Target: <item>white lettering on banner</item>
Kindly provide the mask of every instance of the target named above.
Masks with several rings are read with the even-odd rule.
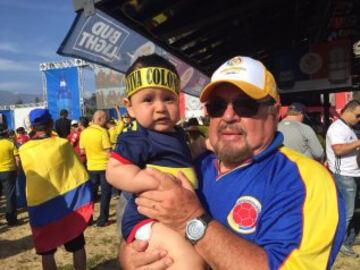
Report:
[[[121,37],[122,33],[118,31],[113,31],[115,32],[111,35],[110,35],[109,39],[111,43],[112,42],[113,44],[117,44],[116,43],[119,39]]]
[[[77,41],[77,45],[78,49],[86,50],[89,53],[97,56],[102,58],[107,61],[112,61],[116,59],[119,48],[122,42],[118,44],[120,40],[126,38],[128,34],[127,31],[120,28],[117,29],[116,25],[109,23],[106,21],[96,21],[93,25],[82,32],[80,34]]]
[[[118,49],[118,47],[113,45],[112,42],[107,42],[106,40],[99,38],[99,37],[87,32],[83,32],[82,31],[80,40],[78,44],[78,45],[85,48],[85,49],[95,51],[96,53],[100,53],[107,57],[108,58],[113,59]]]
[[[105,40],[100,39],[94,47],[94,49],[96,52],[100,52],[105,48],[106,44],[107,44]]]
[[[104,23],[105,22],[97,22],[93,25],[92,29],[92,33],[99,36],[104,39],[108,39],[112,44],[116,44],[116,43],[120,37],[121,37],[122,33],[118,31],[109,25]]]

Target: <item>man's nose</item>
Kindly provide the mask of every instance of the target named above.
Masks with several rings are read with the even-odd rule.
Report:
[[[232,103],[228,103],[222,117],[225,121],[230,122],[231,122],[240,118],[236,113],[234,110],[233,105]]]

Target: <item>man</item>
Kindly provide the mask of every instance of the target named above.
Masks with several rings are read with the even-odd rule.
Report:
[[[360,176],[360,169],[357,163],[356,159],[359,152],[360,144],[360,140],[358,140],[353,128],[360,120],[360,102],[356,100],[351,100],[344,108],[339,119],[332,123],[329,128],[326,135],[326,148],[327,160],[329,169],[333,172],[336,183],[337,183],[346,205],[346,224],[348,232],[341,248],[341,252],[349,256],[356,257],[360,256],[352,249],[352,245],[355,239],[355,229],[351,221],[354,213],[357,190],[356,182]]]
[[[16,130],[16,143],[17,147],[19,147],[25,143],[30,139],[26,132],[25,128],[23,127],[18,127]]]
[[[111,185],[108,184],[105,177],[105,172],[110,153],[111,146],[108,133],[105,127],[107,120],[107,115],[105,111],[99,110],[94,113],[92,122],[94,123],[82,131],[80,138],[80,150],[81,154],[86,155],[87,161],[87,168],[94,186],[94,200],[96,199],[97,191],[97,187],[100,183],[101,188],[100,203],[100,215],[96,222],[97,227],[103,227],[108,225],[110,198],[111,200]]]
[[[3,191],[6,198],[6,214],[5,216],[8,226],[14,226],[18,223],[17,219],[16,190],[16,186],[17,168],[19,165],[18,151],[13,141],[9,139],[7,125],[4,123],[0,123],[0,185]]]
[[[67,138],[68,134],[69,135],[71,127],[71,122],[68,118],[67,120],[68,115],[68,111],[66,109],[62,109],[60,112],[60,117],[55,123],[55,130],[59,137],[63,138]]]
[[[340,199],[330,173],[318,163],[282,146],[283,136],[277,130],[279,107],[279,98],[273,77],[259,61],[246,57],[235,57],[222,65],[213,75],[210,83],[201,93],[200,100],[205,103],[210,118],[209,139],[215,153],[209,153],[201,157],[196,164],[200,187],[198,193],[201,203],[193,193],[189,190],[183,175],[179,175],[181,182],[155,170],[148,169],[148,173],[159,180],[158,189],[142,193],[136,200],[139,212],[151,218],[155,218],[188,239],[195,249],[212,269],[330,269],[334,261],[344,234],[345,227],[343,203]],[[135,242],[131,244],[122,244],[120,260],[125,269],[166,269],[171,263],[171,258],[166,256],[166,251],[146,252],[147,242]]]
[[[306,108],[304,104],[295,102],[289,106],[286,117],[280,122],[278,126],[278,130],[283,134],[284,138],[284,145],[309,157],[321,162],[324,156],[324,151],[313,129],[309,126],[303,123]]]
[[[79,157],[83,164],[85,164],[86,157],[80,153],[79,141],[80,141],[81,130],[79,127],[79,122],[76,120],[72,120],[71,123],[71,129],[70,133],[67,137],[68,140],[73,147],[73,148],[75,152]]]
[[[26,178],[26,194],[29,217],[33,241],[36,252],[42,259],[42,266],[44,270],[57,269],[54,254],[59,246],[64,245],[67,251],[73,253],[74,269],[86,269],[86,260],[84,232],[93,212],[93,205],[91,195],[91,182],[85,169],[77,157],[72,147],[67,140],[56,136],[52,136],[52,129],[53,123],[48,109],[33,109],[29,116],[34,135],[30,141],[20,147],[19,153]]]
[[[109,135],[110,141],[112,148],[113,149],[115,149],[116,144],[118,135],[121,134],[122,130],[125,128],[125,124],[124,119],[121,113],[119,105],[115,105],[115,110],[117,114],[117,120],[113,119],[111,119],[107,122],[107,126]]]

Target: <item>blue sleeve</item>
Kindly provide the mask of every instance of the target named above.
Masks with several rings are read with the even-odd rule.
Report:
[[[127,132],[121,133],[118,137],[116,145],[114,152],[129,161],[135,164],[141,168],[145,168],[146,165],[151,153],[151,145],[148,140],[145,134],[134,131]]]
[[[302,239],[303,231],[303,206],[305,198],[305,192],[298,186],[277,193],[272,197],[270,202],[262,212],[263,213],[258,224],[256,243],[264,248],[267,253],[270,269],[278,269],[286,260],[293,250],[299,247]]]
[[[134,227],[142,221],[148,219],[147,217],[140,214],[137,210],[137,206],[135,202],[135,198],[132,196],[128,201],[125,208],[121,221],[121,227],[122,235],[123,239],[127,240],[128,239],[130,234]]]

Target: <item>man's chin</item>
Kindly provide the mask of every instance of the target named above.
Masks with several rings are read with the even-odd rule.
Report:
[[[251,156],[251,152],[250,148],[245,146],[240,148],[234,148],[234,144],[226,144],[228,145],[223,145],[221,146],[217,145],[214,149],[217,157],[220,161],[226,164],[237,164],[239,165],[246,160],[247,160],[252,157]]]

